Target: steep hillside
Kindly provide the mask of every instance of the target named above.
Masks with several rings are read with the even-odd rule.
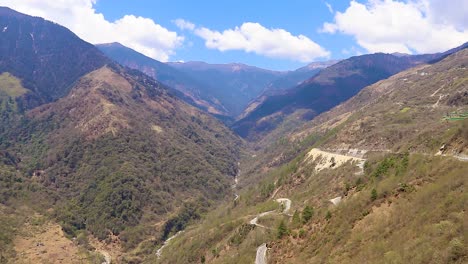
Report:
[[[145,239],[153,238],[146,246],[151,248],[171,233],[183,228],[190,219],[199,217],[199,213],[216,200],[222,200],[230,191],[230,186],[237,169],[237,159],[240,141],[218,121],[170,95],[166,89],[142,73],[136,72],[127,72],[119,66],[108,65],[90,73],[79,80],[67,96],[57,101],[32,110],[2,134],[1,139],[9,156],[14,157],[16,169],[27,179],[32,177],[51,197],[61,197],[48,205],[56,209],[55,216],[69,235],[75,236],[86,230],[99,239],[109,239],[114,236],[118,236],[123,251],[132,249]],[[159,228],[144,229],[156,223],[162,224],[171,217],[177,219],[177,213],[189,214],[175,226],[169,224]],[[182,208],[189,203],[189,213]]]
[[[92,263],[103,263],[103,258],[111,256],[117,262],[140,261],[150,254],[171,234],[185,228],[187,224],[197,219],[210,207],[232,195],[230,187],[238,170],[237,165],[241,144],[240,139],[215,118],[182,101],[170,89],[139,71],[129,69],[112,62],[93,46],[79,39],[69,31],[59,25],[2,8],[0,20],[6,27],[0,35],[2,49],[0,83],[0,223],[0,262],[18,262],[17,256],[36,254],[38,260],[49,259],[54,263],[61,262],[56,258],[88,260]],[[60,254],[61,248],[53,248],[54,240],[58,246],[70,247],[70,254]],[[57,232],[59,223],[64,233]],[[30,239],[41,240],[31,244]]]
[[[203,92],[209,94],[218,99],[223,106],[227,109],[231,116],[235,117],[241,113],[251,100],[255,98],[273,81],[287,73],[279,72],[262,69],[242,64],[210,64],[202,62],[188,62],[186,63],[170,63],[169,65],[185,73],[199,82],[207,84]]]
[[[389,54],[370,54],[351,58],[342,61],[323,70],[317,75],[294,88],[267,97],[247,115],[233,125],[233,129],[241,136],[251,140],[258,140],[277,128],[283,126],[292,129],[290,125],[283,125],[294,120],[301,122],[309,120],[321,113],[328,110],[355,95],[364,87],[411,67],[437,58],[438,55],[428,55],[397,57]]]
[[[22,84],[28,91],[18,100],[24,108],[30,108],[46,102],[50,102],[66,95],[70,90],[73,83],[81,76],[104,65],[110,61],[94,46],[80,39],[68,29],[40,18],[27,16],[5,7],[0,7],[0,60],[0,72],[7,72],[22,80]]]
[[[457,112],[463,113],[467,111],[468,101],[468,90],[466,66],[468,62],[468,49],[466,48],[435,64],[422,65],[400,73],[366,88],[345,103],[318,117],[293,134],[292,138],[300,138],[314,133],[327,131],[339,126],[341,130],[334,135],[334,144],[330,143],[330,147],[337,148],[346,148],[350,146],[368,149],[401,149],[408,148],[412,149],[433,150],[446,142],[436,142],[434,138],[443,138],[445,123],[440,121],[448,115],[458,116]],[[416,133],[420,139],[413,138]]]
[[[184,253],[163,255],[160,263],[185,262],[203,260],[208,263],[248,263],[263,259],[270,263],[465,263],[468,257],[464,235],[465,196],[464,192],[465,176],[468,169],[468,105],[466,101],[468,86],[468,50],[464,49],[433,64],[418,66],[367,87],[345,103],[313,119],[310,124],[288,138],[278,148],[286,150],[297,141],[307,143],[309,148],[282,166],[267,166],[252,173],[243,168],[238,187],[250,180],[250,185],[238,191],[240,197],[206,216],[205,220],[178,236],[165,250]],[[263,157],[247,156],[241,163],[253,163]],[[256,184],[252,184],[252,178],[256,178]]]
[[[182,72],[166,64],[148,57],[118,43],[111,43],[96,45],[102,52],[117,62],[130,68],[139,70],[162,83],[183,93],[182,99],[186,99],[187,102],[198,107],[199,108],[215,115],[227,115],[227,111],[217,98],[206,92],[214,89],[205,87],[209,85],[202,83]]]
[[[251,101],[249,103],[243,111],[236,119],[242,119],[246,116],[252,111],[256,109],[256,107],[262,103],[267,99],[269,95],[273,95],[279,92],[294,88],[302,82],[307,80],[318,74],[321,70],[330,66],[337,63],[339,61],[331,60],[333,61],[317,62],[311,63],[308,65],[300,68],[293,71],[289,71],[282,76],[268,84],[262,92],[261,94]]]

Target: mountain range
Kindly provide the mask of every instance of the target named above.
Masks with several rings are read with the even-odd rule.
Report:
[[[443,53],[416,55],[379,53],[356,56],[338,61],[315,62],[293,71],[274,71],[237,63],[213,64],[202,62],[160,62],[118,43],[93,45],[82,40],[67,28],[41,18],[25,15],[5,7],[0,8],[0,180],[0,263],[253,263],[409,263],[465,263],[468,255],[463,231],[465,208],[464,180],[468,169],[468,43]]]
[[[186,95],[194,105],[214,115],[223,120],[234,120],[242,112],[249,102],[264,93],[276,90],[286,90],[311,77],[324,68],[336,62],[334,61],[314,63],[293,71],[286,72],[270,71],[242,64],[210,64],[202,62],[181,62],[163,63],[148,57],[118,43],[96,45],[100,50],[115,61],[128,67],[139,70]]]

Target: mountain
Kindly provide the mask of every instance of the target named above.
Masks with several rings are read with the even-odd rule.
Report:
[[[207,84],[204,91],[205,93],[213,95],[228,111],[231,116],[235,117],[241,113],[251,100],[255,98],[273,81],[285,75],[285,72],[272,71],[237,63],[227,64],[210,64],[202,62],[186,62],[184,63],[178,62],[176,63],[169,63],[169,65],[185,73],[199,82]]]
[[[263,92],[254,99],[250,101],[243,111],[238,117],[237,119],[242,119],[246,116],[265,100],[269,95],[273,95],[281,91],[285,91],[289,89],[294,88],[302,82],[311,78],[317,74],[323,69],[337,63],[339,61],[331,60],[332,61],[318,62],[314,62],[293,71],[289,71],[282,76],[268,84],[264,89]]]
[[[205,92],[205,90],[212,90],[212,88],[206,89],[207,84],[202,83],[182,72],[166,64],[153,59],[135,51],[118,43],[111,43],[107,44],[100,44],[96,45],[103,53],[117,62],[130,68],[139,70],[147,75],[176,90],[182,92],[183,96],[179,96],[184,99],[187,99],[185,101],[203,110],[215,115],[227,115],[227,111],[217,98],[213,97],[210,93]]]
[[[0,222],[0,262],[22,262],[15,251],[26,252],[29,248],[18,248],[17,241],[39,241],[46,246],[33,257],[48,256],[53,259],[59,246],[57,241],[63,241],[71,251],[78,252],[71,259],[90,259],[90,263],[102,263],[102,256],[95,247],[115,246],[112,257],[124,262],[132,250],[152,250],[171,234],[180,231],[189,223],[199,218],[210,207],[231,196],[231,186],[236,172],[241,143],[240,139],[218,120],[179,99],[169,88],[139,71],[126,68],[108,59],[95,47],[81,40],[63,27],[40,18],[33,18],[2,7],[0,19],[6,29],[0,35],[2,47],[0,81]],[[38,107],[30,104],[24,109],[19,108],[19,99],[29,94],[37,100]],[[68,238],[77,238],[72,243]],[[34,244],[36,249],[43,246]]]
[[[130,68],[139,70],[172,88],[182,92],[181,98],[185,98],[187,102],[224,120],[235,118],[246,107],[250,100],[255,100],[249,104],[254,104],[258,101],[257,97],[262,98],[267,94],[279,90],[286,90],[295,86],[299,83],[312,77],[322,69],[336,63],[338,61],[315,62],[294,71],[284,72],[275,72],[241,64],[209,64],[202,62],[172,63],[163,63],[148,57],[118,43],[96,45],[102,52],[117,62]]]
[[[464,189],[468,167],[468,49],[464,48],[434,63],[418,65],[364,88],[345,102],[319,115],[291,133],[275,146],[281,153],[268,162],[263,161],[266,151],[258,151],[242,160],[242,173],[238,178],[238,199],[227,202],[211,212],[202,221],[174,239],[164,252],[179,252],[179,254],[163,254],[161,261],[165,263],[183,263],[192,260],[203,260],[207,263],[248,263],[267,258],[269,263],[466,263],[467,257],[464,236],[466,195]],[[297,141],[308,146],[305,150],[281,164],[275,163],[291,145],[298,145]]]
[[[294,87],[298,85],[303,81],[310,79],[323,69],[333,65],[339,62],[335,60],[329,60],[331,61],[319,62],[314,62],[293,71],[288,72],[283,76],[275,80],[268,85],[263,93],[268,93],[274,91],[282,90],[286,90]]]
[[[252,140],[260,138],[274,130],[289,119],[298,122],[309,120],[321,113],[328,110],[355,95],[363,88],[408,68],[439,58],[441,54],[410,56],[398,57],[393,55],[380,53],[353,57],[335,64],[321,71],[315,76],[303,82],[294,88],[272,94],[263,99],[256,105],[247,110],[242,119],[238,120],[232,127],[242,137]],[[287,124],[284,129],[292,129]]]
[[[5,7],[0,7],[0,72],[7,72],[21,79],[25,89],[18,100],[24,108],[29,108],[55,100],[68,94],[73,83],[81,76],[110,62],[108,58],[92,45],[80,39],[76,35],[66,28],[37,17],[30,17]]]
[[[445,142],[438,141],[449,135],[445,135],[448,123],[440,121],[453,112],[463,113],[468,108],[468,87],[466,79],[467,70],[465,66],[468,61],[468,47],[463,47],[435,64],[423,64],[397,74],[387,79],[365,88],[355,96],[333,109],[318,116],[313,120],[292,133],[291,137],[300,138],[310,134],[323,132],[339,126],[339,131],[334,132],[334,140],[330,140],[326,147],[335,149],[351,147],[365,149],[393,149],[397,151],[407,149],[420,152],[434,152],[438,146],[444,144],[455,153],[466,151],[466,146],[455,143],[450,146],[448,137]]]

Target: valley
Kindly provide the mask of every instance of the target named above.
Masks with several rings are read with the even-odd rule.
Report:
[[[173,50],[144,49],[127,39],[141,31],[133,30],[126,35],[106,44],[91,44],[67,28],[55,22],[21,13],[7,7],[0,7],[0,82],[0,263],[88,263],[92,264],[183,263],[237,264],[242,263],[466,263],[466,177],[468,168],[468,43],[437,52],[408,54],[379,52],[339,58],[328,55],[317,61],[301,57],[301,66],[290,70],[266,69],[241,63],[223,63],[196,61],[167,62],[167,58],[176,58]],[[215,38],[203,44],[207,50],[221,44],[221,54],[229,51],[224,34],[246,38],[233,46],[249,41],[249,32],[238,33],[250,27],[260,30],[262,37],[272,33],[282,35],[279,42],[251,46],[269,48],[291,39],[316,44],[303,35],[294,36],[279,29],[269,29],[253,22],[222,33],[177,19],[171,22],[186,35],[169,34],[162,26],[142,17],[128,16],[108,24],[107,30],[117,30],[129,21],[145,22],[148,30],[157,30],[169,40],[173,36],[180,50],[201,44],[190,38]],[[275,49],[267,55],[276,57],[289,50]],[[256,50],[248,50],[249,56],[266,55]]]

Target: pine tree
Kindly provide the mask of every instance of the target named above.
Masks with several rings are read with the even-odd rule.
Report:
[[[332,215],[330,211],[327,211],[325,218],[327,221],[331,219]]]
[[[296,211],[295,209],[294,215],[293,213],[292,220],[293,228],[295,228],[299,227],[301,223],[301,219],[300,214],[297,209]]]
[[[284,236],[288,234],[288,231],[286,226],[283,220],[282,220],[279,225],[278,228],[278,232],[277,234],[278,238],[282,238]]]
[[[371,199],[372,201],[376,200],[378,195],[377,196],[377,191],[374,187],[374,189],[372,189],[371,194]]]
[[[303,211],[302,214],[303,223],[305,224],[305,223],[309,222],[313,215],[313,210],[310,206],[306,206]]]

